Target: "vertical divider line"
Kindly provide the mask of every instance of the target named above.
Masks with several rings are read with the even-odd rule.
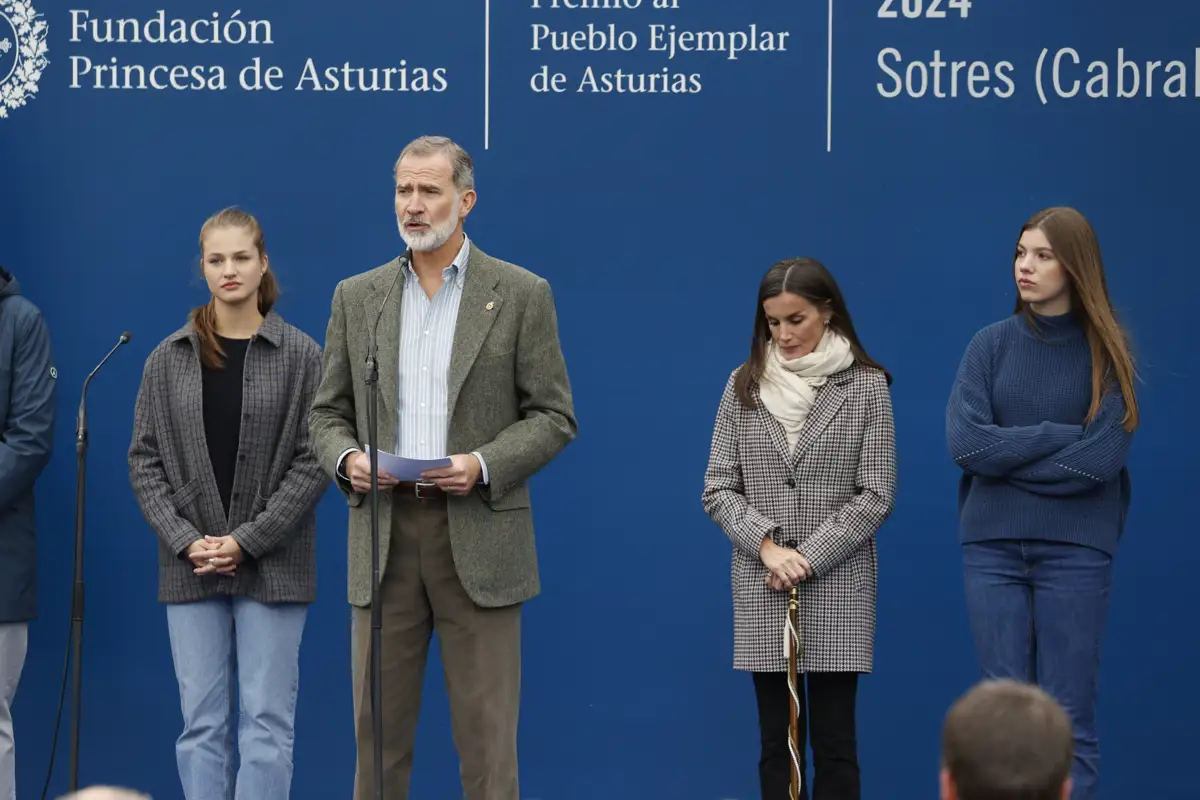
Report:
[[[827,68],[827,121],[826,152],[831,152],[832,146],[832,97],[833,85],[832,81],[833,69],[833,20],[834,0],[828,0]]]
[[[488,150],[490,145],[490,0],[485,0],[485,44],[484,85],[484,150]]]

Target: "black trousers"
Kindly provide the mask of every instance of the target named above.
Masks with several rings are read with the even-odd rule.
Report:
[[[800,800],[860,800],[860,774],[857,755],[856,716],[857,673],[800,673],[798,683],[798,749],[801,775],[805,776],[807,767],[806,740],[811,742],[815,775],[810,792],[807,777],[802,782]],[[789,800],[790,794],[791,756],[789,750],[789,693],[786,672],[753,674],[757,700],[761,739],[761,753],[759,768],[762,800]]]

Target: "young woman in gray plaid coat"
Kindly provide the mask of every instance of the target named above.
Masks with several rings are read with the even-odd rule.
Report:
[[[728,378],[717,415],[703,494],[704,509],[732,541],[732,588],[734,611],[734,668],[751,672],[756,692],[762,747],[759,769],[763,800],[786,800],[790,792],[789,701],[785,631],[788,591],[798,586],[803,647],[799,705],[801,770],[806,769],[805,738],[811,739],[815,773],[813,800],[858,800],[860,791],[856,728],[857,677],[873,668],[877,563],[875,533],[894,508],[896,457],[889,374],[862,349],[837,282],[820,262],[804,258],[783,261],[770,268],[761,283],[749,359]],[[800,797],[809,798],[806,780]]]
[[[273,308],[277,289],[258,222],[251,215],[231,208],[212,217],[201,229],[203,272],[213,297],[193,312],[190,323],[161,342],[148,357],[137,398],[129,464],[134,493],[159,545],[159,600],[167,605],[167,623],[185,727],[175,747],[184,800],[288,798],[292,775],[293,724],[299,679],[299,651],[308,606],[315,598],[315,506],[329,483],[314,454],[308,431],[308,412],[322,375],[321,349],[312,338],[284,321]],[[236,727],[240,756],[232,750]]]

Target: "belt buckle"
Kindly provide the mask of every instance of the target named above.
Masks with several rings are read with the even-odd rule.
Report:
[[[437,484],[431,481],[418,480],[414,484],[414,495],[419,499],[430,499],[437,496]],[[430,490],[426,494],[424,490]]]

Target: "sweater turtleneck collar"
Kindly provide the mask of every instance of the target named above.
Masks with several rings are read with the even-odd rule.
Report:
[[[1083,330],[1073,311],[1055,315],[1041,315],[1030,311],[1029,318],[1033,321],[1022,320],[1022,328],[1035,337],[1051,342],[1062,342],[1076,339],[1083,335]]]

